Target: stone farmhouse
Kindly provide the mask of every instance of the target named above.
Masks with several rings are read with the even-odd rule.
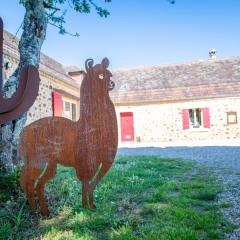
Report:
[[[151,143],[162,142],[211,141],[240,139],[240,124],[238,119],[240,114],[240,57],[233,58],[219,59],[213,58],[209,60],[171,65],[164,65],[118,71],[114,72],[114,80],[117,86],[111,95],[116,107],[119,124],[120,139],[122,142],[129,141],[138,141]]]
[[[167,65],[163,65],[113,71],[113,80],[116,84],[115,88],[110,94],[115,106],[118,120],[119,142],[125,144],[133,142],[151,143],[192,142],[197,141],[240,140],[240,124],[239,119],[240,113],[240,57],[235,57],[219,59],[213,57],[209,60]],[[44,54],[41,54],[40,69],[41,84],[38,98],[28,113],[28,124],[37,119],[48,116],[62,116],[76,121],[79,117],[79,89],[84,72],[75,66],[66,67]],[[18,48],[18,41],[10,33],[4,32],[4,47],[5,75],[7,79],[16,66],[19,59]]]
[[[82,73],[79,68],[75,66],[65,67],[61,64],[53,59],[42,53],[40,59],[40,67],[39,69],[41,81],[40,85],[38,98],[28,113],[27,120],[27,124],[28,124],[40,118],[48,116],[63,116],[75,121],[79,118],[79,100],[80,94],[79,90],[81,81]],[[18,42],[20,41],[7,31],[4,31],[4,43],[3,47],[5,79],[6,80],[11,74],[15,69],[19,61]]]

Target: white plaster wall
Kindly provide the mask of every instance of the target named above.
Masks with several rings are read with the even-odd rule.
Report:
[[[134,121],[135,139],[138,135],[141,139],[141,142],[162,142],[185,141],[219,140],[228,139],[240,139],[240,97],[238,98],[225,98],[179,102],[171,103],[144,104],[139,104],[128,106],[116,106],[116,111],[118,120],[119,142],[121,142],[120,116],[120,112],[133,112]],[[189,129],[183,130],[182,123],[182,109],[199,108],[205,108],[205,107],[209,108],[210,114],[210,129]],[[238,113],[238,124],[227,124],[227,111],[233,111]]]

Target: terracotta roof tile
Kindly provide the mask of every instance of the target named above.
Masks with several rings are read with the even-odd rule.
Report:
[[[139,102],[156,101],[167,101],[202,98],[233,96],[240,96],[240,57],[233,57],[231,58],[210,60],[179,64],[147,67],[124,70],[120,70],[113,72],[113,81],[115,82],[116,86],[111,95],[115,103]]]

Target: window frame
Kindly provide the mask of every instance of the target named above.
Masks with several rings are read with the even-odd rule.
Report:
[[[71,109],[72,121],[76,121],[77,119],[77,105],[75,103],[71,103]]]
[[[212,128],[211,127],[211,126],[210,107],[192,107],[190,108],[186,108],[182,109],[182,124],[183,130],[187,130],[200,131],[208,129]],[[193,125],[192,122],[192,116],[194,113],[195,117],[193,118],[197,119],[196,111],[197,109],[201,110],[201,123],[199,127],[198,128],[196,122],[194,119],[195,125]],[[191,110],[195,111],[194,112],[192,115]],[[195,126],[197,127],[193,127]]]
[[[71,100],[72,99],[64,98],[63,96],[62,106],[63,104],[62,108],[63,108],[62,116],[68,119],[73,121],[77,121],[78,117],[78,111],[77,107],[78,107],[77,103]],[[67,109],[66,107],[67,104]],[[75,109],[73,109],[74,107]],[[75,112],[73,111],[75,110]]]
[[[64,108],[63,108],[65,112],[71,112],[71,103],[68,101],[63,100],[64,106]]]
[[[204,121],[203,112],[202,108],[190,108],[188,109],[189,113],[189,129],[200,129],[204,128]],[[197,110],[199,110],[201,116],[200,117],[200,123],[198,122],[201,125],[197,126],[196,122],[197,123]],[[191,115],[190,111],[193,111],[193,115],[194,125],[192,123],[191,119]]]
[[[238,124],[238,119],[237,112],[235,111],[231,111],[227,112],[227,124],[230,125]],[[229,121],[229,117],[231,116],[235,116],[235,121],[233,122]]]

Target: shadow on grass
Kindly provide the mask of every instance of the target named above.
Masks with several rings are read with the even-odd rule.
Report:
[[[142,156],[128,157],[118,156],[112,168],[99,185],[94,193],[97,210],[94,211],[82,208],[81,201],[81,183],[76,179],[74,169],[59,167],[56,177],[47,184],[46,193],[51,213],[51,218],[46,220],[41,219],[37,222],[31,217],[28,205],[23,206],[21,217],[15,221],[12,220],[12,215],[19,212],[20,203],[15,203],[15,208],[4,207],[10,211],[6,214],[0,224],[1,228],[0,236],[6,237],[5,239],[78,239],[86,240],[93,239],[155,239],[160,240],[181,239],[221,239],[225,231],[230,231],[232,226],[227,223],[220,212],[220,208],[214,200],[219,189],[214,178],[210,178],[206,168],[193,171],[195,167],[194,162],[177,159],[161,159],[157,157],[150,157]],[[191,180],[187,177],[191,171]],[[25,201],[23,196],[20,201]],[[16,222],[19,223],[16,229]]]

